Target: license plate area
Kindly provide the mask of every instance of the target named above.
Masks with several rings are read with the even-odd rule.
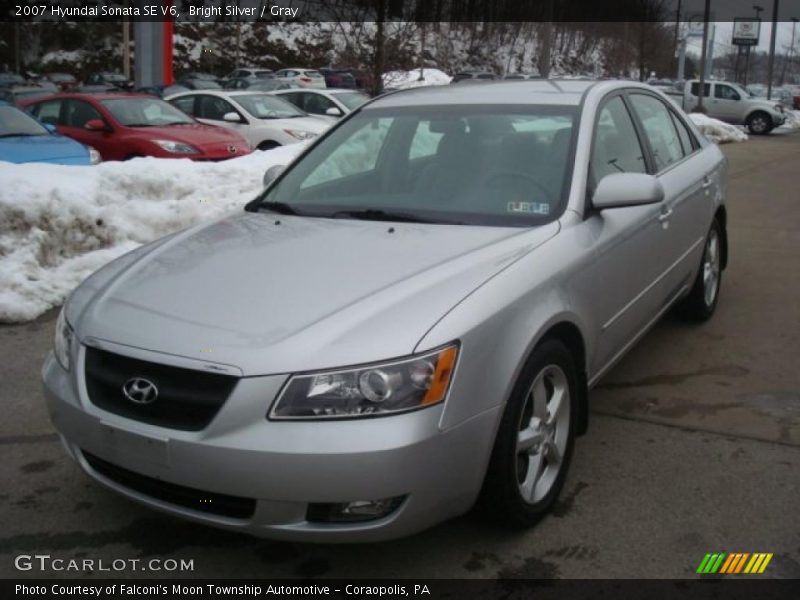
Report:
[[[151,436],[132,432],[101,422],[101,442],[104,453],[108,460],[118,464],[131,466],[135,469],[137,465],[163,470],[169,466],[169,439]]]

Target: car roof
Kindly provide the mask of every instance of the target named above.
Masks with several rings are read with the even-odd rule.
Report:
[[[479,86],[448,85],[416,87],[397,91],[378,98],[364,107],[364,109],[425,105],[466,104],[541,104],[578,105],[586,91],[599,83],[595,81],[575,80],[552,80],[511,80],[489,81]]]

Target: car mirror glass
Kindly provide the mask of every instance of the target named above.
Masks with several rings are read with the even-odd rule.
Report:
[[[329,107],[325,112],[325,114],[329,116],[338,117],[342,116],[342,112],[339,108],[335,107]]]
[[[91,131],[102,131],[107,130],[106,124],[100,119],[91,119],[84,124],[84,128]]]
[[[234,112],[229,112],[224,114],[222,118],[224,122],[239,123],[242,121],[238,113]]]
[[[657,178],[651,175],[639,173],[613,173],[602,178],[597,187],[592,198],[592,204],[598,210],[657,203],[663,201],[665,194],[663,186]]]
[[[274,165],[267,170],[264,175],[263,180],[263,184],[265,188],[268,186],[285,170],[286,166],[284,165]]]

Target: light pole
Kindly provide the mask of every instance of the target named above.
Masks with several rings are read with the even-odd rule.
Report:
[[[790,19],[792,22],[792,31],[791,40],[788,53],[788,56],[784,57],[782,69],[779,84],[782,86],[785,82],[787,68],[787,64],[793,63],[794,48],[796,27],[798,20],[795,16]],[[793,68],[789,73],[793,75]]]
[[[749,73],[750,55],[752,50],[752,46],[747,46],[747,51],[745,59],[745,64],[744,85],[747,86],[749,79]],[[756,19],[759,23],[759,36],[760,34],[760,14],[765,9],[759,5],[753,5],[752,7],[756,13]]]
[[[779,0],[774,0],[773,6],[772,25],[768,66],[768,85],[767,96],[768,100],[771,100],[771,95],[773,83],[773,75],[775,52],[776,38],[778,23]]]
[[[705,0],[703,31],[701,55],[700,76],[698,94],[698,103],[693,112],[704,113],[703,99],[705,94],[706,66],[707,47],[709,30],[710,8],[710,0]]]

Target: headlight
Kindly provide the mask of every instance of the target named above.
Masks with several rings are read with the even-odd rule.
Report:
[[[301,140],[306,140],[311,139],[317,136],[317,134],[309,131],[292,129],[284,129],[283,131],[296,139]]]
[[[458,346],[451,346],[418,356],[343,370],[335,370],[292,376],[281,392],[269,415],[270,419],[309,419],[346,418],[395,414],[429,406],[442,402],[447,394],[457,359]]]
[[[198,150],[190,145],[175,141],[167,140],[153,140],[153,142],[164,150],[171,153],[186,154],[199,154]]]
[[[95,148],[88,146],[89,155],[90,163],[91,165],[95,165],[102,162],[102,158],[99,152]]]
[[[54,355],[61,366],[66,370],[70,370],[70,349],[72,345],[73,336],[73,332],[66,319],[64,307],[62,307],[57,320],[54,341]]]

